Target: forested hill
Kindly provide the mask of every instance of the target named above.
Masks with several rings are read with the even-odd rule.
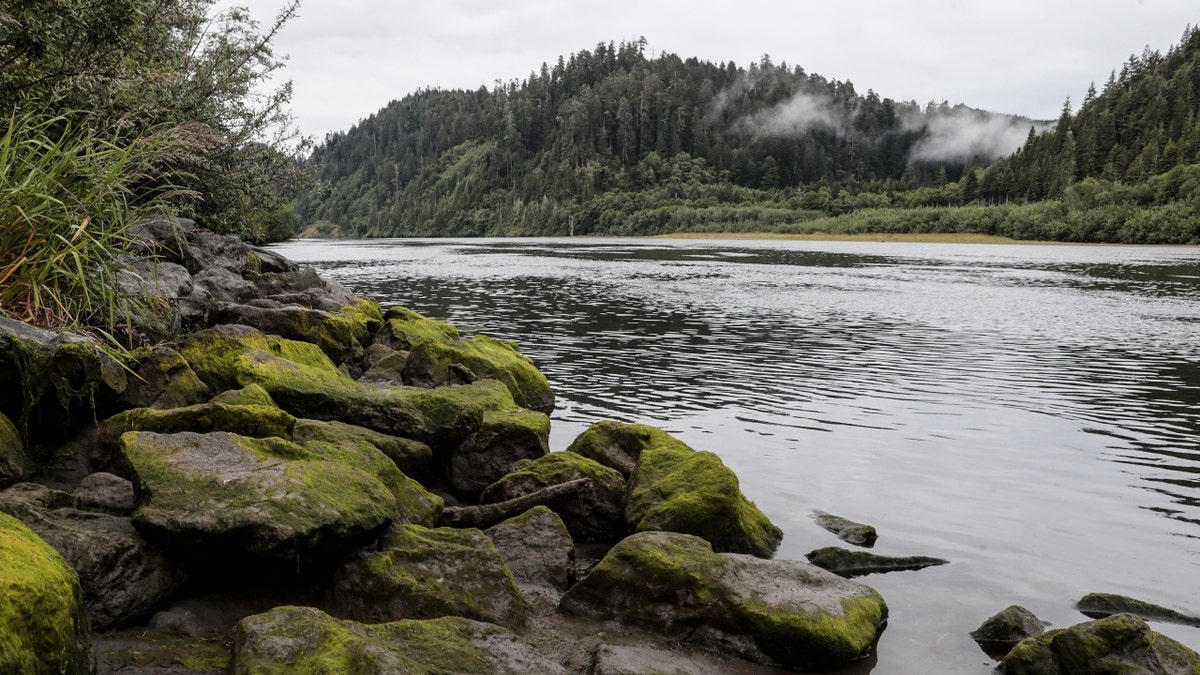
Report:
[[[1014,236],[1086,240],[1163,240],[1145,232],[1158,222],[1140,222],[1138,238],[1112,230],[1136,214],[1123,212],[1120,222],[1048,228],[1051,220],[1066,221],[1066,208],[1156,208],[1189,196],[1181,187],[1197,159],[1200,97],[1200,36],[1189,27],[1182,42],[1165,56],[1150,50],[1126,63],[1100,94],[1090,93],[1077,115],[1066,105],[1059,121],[1042,122],[940,103],[897,102],[765,57],[747,68],[666,54],[648,59],[644,42],[600,45],[545,66],[523,81],[475,91],[424,90],[394,102],[346,132],[330,135],[309,160],[327,189],[297,197],[296,207],[310,232],[346,236],[414,236],[640,234],[687,231],[977,231]],[[1173,194],[1152,194],[1161,173],[1181,178]],[[1176,231],[1170,241],[1200,237],[1200,224],[1192,235]],[[981,225],[977,210],[990,205]]]

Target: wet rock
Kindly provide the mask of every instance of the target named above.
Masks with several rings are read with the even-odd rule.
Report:
[[[24,482],[0,493],[0,510],[18,518],[61,554],[78,575],[85,603],[94,628],[101,630],[130,623],[147,615],[152,608],[175,592],[185,580],[185,576],[161,548],[147,541],[136,531],[128,517],[93,512],[72,508],[74,500],[70,494]]]
[[[1088,593],[1076,603],[1076,608],[1085,615],[1095,619],[1123,613],[1134,614],[1148,621],[1158,621],[1200,627],[1200,617],[1188,614],[1125,596],[1106,593]]]
[[[567,450],[583,456],[620,472],[628,479],[644,449],[656,446],[685,446],[679,441],[660,429],[649,425],[624,423],[615,421],[602,421],[593,424],[572,442]]]
[[[24,444],[13,422],[4,414],[0,412],[0,489],[15,483],[20,482],[30,475],[36,465],[26,454]]]
[[[123,404],[131,408],[152,408],[163,409],[187,406],[203,402],[212,394],[179,353],[170,347],[159,346],[132,368],[138,379],[137,386],[128,387],[122,398]]]
[[[922,556],[906,556],[900,557],[886,556],[836,547],[826,547],[809,552],[806,557],[815,565],[844,577],[853,577],[876,573],[919,570],[927,567],[947,564],[948,560]]]
[[[1043,632],[1046,624],[1040,620],[1030,611],[1020,606],[1013,605],[987,619],[975,630],[969,633],[985,653],[998,660],[1003,658],[1018,642]]]
[[[371,334],[378,329],[382,319],[378,304],[371,300],[363,300],[332,311],[327,311],[292,305],[269,309],[248,304],[219,304],[214,315],[214,322],[251,326],[267,334],[315,344],[337,364],[345,361],[357,352],[361,352],[369,342]]]
[[[383,538],[380,552],[347,565],[336,577],[334,593],[338,606],[352,618],[373,622],[458,616],[509,626],[521,626],[525,619],[526,605],[512,575],[491,540],[481,530],[445,528],[430,529],[413,525],[393,527]]]
[[[131,481],[116,475],[104,472],[97,472],[84,477],[73,493],[75,507],[82,509],[106,512],[118,515],[130,515],[136,504],[134,487]]]
[[[648,532],[631,535],[613,548],[590,573],[567,592],[559,609],[572,614],[619,621],[683,640],[701,643],[723,653],[757,662],[806,669],[828,669],[864,655],[871,647],[887,614],[885,602],[874,590],[799,561],[764,560],[750,555],[715,553],[707,541],[690,535],[665,532]]]
[[[358,468],[325,458],[282,438],[250,438],[225,432],[160,434],[151,432],[128,432],[120,437],[121,451],[132,470],[139,498],[133,524],[153,539],[181,546],[231,553],[290,559],[301,553],[320,555],[357,548],[373,540],[389,524],[397,505],[394,495],[377,478]]]
[[[1200,672],[1200,655],[1177,641],[1151,630],[1144,620],[1132,614],[1119,614],[1063,629],[1052,630],[1025,640],[1016,645],[999,666],[998,671],[1007,675],[1074,675],[1080,673],[1124,673],[1141,672],[1165,675],[1194,675]]]
[[[530,494],[545,487],[583,478],[589,479],[589,484],[578,496],[555,503],[550,507],[559,515],[573,538],[584,541],[618,538],[628,533],[629,527],[624,520],[623,505],[627,485],[620,472],[569,451],[551,453],[539,459],[519,462],[512,466],[513,471],[488,487],[480,497],[481,503],[494,503]]]
[[[302,419],[297,421],[293,433],[293,440],[301,444],[313,441],[321,441],[337,443],[349,442],[366,443],[376,448],[394,462],[405,475],[427,485],[431,477],[432,451],[428,445],[411,439],[388,435],[363,427],[336,421],[325,422],[313,420]]]
[[[490,537],[525,597],[549,598],[555,605],[573,580],[575,553],[574,543],[563,522],[555,513],[545,506],[538,506],[521,515],[507,520],[486,530],[485,534]]]
[[[550,420],[545,414],[514,407],[506,410],[486,411],[483,416],[479,428],[461,444],[450,452],[448,466],[448,482],[451,490],[461,497],[474,500],[490,485],[504,476],[520,461],[534,459],[547,455],[550,426]]]
[[[697,535],[709,541],[718,552],[747,553],[764,557],[772,555],[782,539],[782,533],[740,490],[737,476],[713,453],[694,450],[664,434],[670,443],[655,436],[655,442],[642,450],[628,481],[625,519],[636,532],[660,530]]]
[[[0,513],[0,645],[0,673],[63,673],[69,675],[86,675],[96,671],[79,581],[75,573],[60,554],[17,519]]]
[[[873,526],[857,523],[841,517],[816,510],[812,515],[814,521],[821,527],[834,534],[844,541],[851,544],[869,548],[873,546],[879,536]]]
[[[441,618],[427,621],[409,620],[370,625],[335,619],[317,609],[300,607],[280,607],[269,612],[248,617],[239,622],[233,633],[234,675],[280,675],[300,672],[315,673],[543,673],[547,675],[562,675],[567,671],[559,664],[539,655],[504,628],[463,618]]]

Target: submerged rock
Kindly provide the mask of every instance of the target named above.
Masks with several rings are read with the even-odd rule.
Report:
[[[584,478],[589,479],[589,485],[578,495],[555,503],[550,506],[561,518],[573,538],[583,541],[609,539],[623,536],[630,531],[623,514],[623,505],[626,488],[626,482],[619,472],[572,452],[553,452],[536,460],[519,462],[512,467],[513,471],[488,487],[481,496],[482,503],[494,503],[527,495],[546,487]]]
[[[812,515],[814,521],[821,527],[834,534],[844,541],[851,544],[869,548],[873,546],[879,536],[873,526],[857,523],[841,517],[820,511],[815,511]]]
[[[1095,619],[1123,613],[1134,614],[1148,621],[1158,621],[1200,627],[1200,617],[1179,612],[1175,610],[1121,595],[1105,593],[1088,593],[1076,603],[1076,608],[1085,615]]]
[[[986,654],[998,660],[1010,652],[1015,645],[1025,639],[1043,633],[1046,624],[1037,618],[1032,612],[1018,605],[1012,605],[984,621],[978,628],[969,634]]]
[[[998,668],[999,672],[1009,675],[1074,675],[1082,673],[1128,673],[1141,672],[1165,675],[1200,675],[1200,655],[1177,641],[1151,630],[1144,620],[1132,614],[1118,614],[1109,617],[1062,629],[1053,630],[1024,640],[1013,648]]]
[[[401,525],[390,530],[381,542],[382,551],[345,566],[335,580],[334,594],[339,607],[354,619],[373,622],[458,616],[509,626],[521,626],[525,620],[526,605],[512,575],[491,540],[481,530],[445,528],[430,529],[413,525]]]
[[[96,671],[79,581],[76,574],[60,554],[16,518],[0,512],[0,673],[63,673],[69,675],[84,675]]]
[[[571,536],[560,517],[545,506],[537,506],[519,516],[509,519],[486,530],[525,597],[548,597],[556,604],[573,580],[575,549]]]
[[[565,595],[559,607],[566,612],[634,625],[756,662],[806,669],[828,669],[864,655],[874,642],[887,615],[887,606],[876,591],[800,561],[765,560],[749,555],[715,553],[709,543],[695,536],[666,532],[646,532],[630,536],[618,544]]]
[[[548,675],[566,674],[566,670],[559,664],[538,655],[508,630],[494,625],[457,617],[428,620],[407,620],[371,625],[336,619],[314,608],[280,607],[269,612],[248,617],[238,623],[233,634],[233,674],[238,675],[261,675],[301,673],[449,673],[488,675],[538,673]]]
[[[815,565],[844,577],[851,577],[877,573],[919,570],[927,567],[948,564],[948,560],[923,556],[906,556],[900,557],[886,556],[836,547],[826,547],[809,552],[806,557]]]

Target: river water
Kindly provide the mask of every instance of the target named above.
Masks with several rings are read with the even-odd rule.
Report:
[[[295,241],[274,248],[366,295],[453,322],[463,331],[516,340],[547,375],[558,397],[550,446],[559,451],[592,422],[607,418],[660,425],[696,448],[715,451],[739,475],[743,490],[786,534],[777,557],[802,559],[812,549],[842,543],[811,520],[818,509],[877,526],[876,554],[941,556],[949,565],[860,578],[883,593],[892,613],[875,658],[847,673],[988,673],[994,665],[967,635],[984,619],[1011,604],[1021,604],[1058,628],[1088,620],[1072,606],[1086,592],[1118,592],[1197,615],[1200,606],[1200,249],[1183,248],[590,238],[586,239]],[[1200,629],[1156,623],[1154,628],[1200,650]]]

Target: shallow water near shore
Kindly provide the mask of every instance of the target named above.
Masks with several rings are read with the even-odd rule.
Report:
[[[825,511],[876,526],[881,536],[873,551],[885,555],[927,555],[951,560],[946,566],[858,578],[882,592],[892,612],[876,657],[853,673],[989,673],[994,664],[967,635],[984,619],[1011,604],[1021,604],[1058,628],[1088,620],[1071,606],[1087,592],[1117,592],[1200,615],[1200,333],[1200,248],[577,238],[573,239],[294,241],[272,248],[386,304],[401,304],[455,324],[463,331],[516,340],[547,375],[558,397],[550,446],[559,451],[593,421],[608,418],[659,425],[699,449],[715,451],[739,475],[743,489],[786,534],[777,557],[802,559],[812,548],[843,544],[810,520],[813,510]],[[1154,628],[1200,650],[1200,629],[1153,622]]]

